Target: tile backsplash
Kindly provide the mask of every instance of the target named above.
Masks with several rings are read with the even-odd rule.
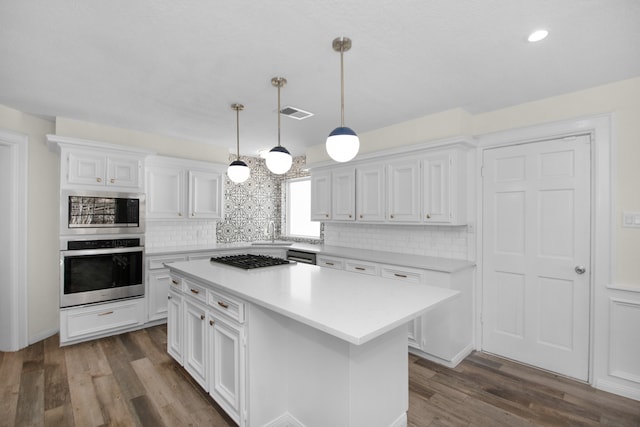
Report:
[[[326,223],[324,230],[324,241],[325,245],[331,245],[374,250],[389,251],[400,253],[460,259],[469,259],[470,255],[467,228],[463,227],[422,225],[351,224],[335,223]]]
[[[190,220],[170,221],[147,221],[145,236],[145,245],[148,249],[177,246],[198,245],[208,245],[216,243],[216,220]]]

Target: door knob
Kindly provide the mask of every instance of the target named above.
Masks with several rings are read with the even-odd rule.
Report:
[[[576,266],[575,269],[574,269],[577,274],[584,274],[586,272],[586,268],[583,266]]]

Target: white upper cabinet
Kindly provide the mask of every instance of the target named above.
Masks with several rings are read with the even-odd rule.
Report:
[[[466,224],[466,152],[461,150],[448,150],[444,152],[432,154],[422,159],[423,180],[422,185],[423,195],[422,220],[427,223],[439,223],[453,225],[461,225]]]
[[[372,164],[356,167],[356,201],[357,221],[384,221],[385,217],[384,165],[382,164]]]
[[[47,140],[51,150],[60,151],[60,186],[64,189],[91,189],[104,191],[140,192],[144,191],[143,172],[143,160],[152,152],[143,149],[75,138],[63,137],[55,135],[47,135]]]
[[[467,223],[467,166],[467,158],[473,146],[469,140],[455,139],[435,143],[396,149],[366,155],[350,163],[348,168],[343,165],[322,165],[312,170],[311,177],[312,186],[311,197],[312,220],[323,221],[347,221],[381,223],[425,224],[442,225],[463,225]]]
[[[185,213],[184,204],[185,206],[185,172],[182,168],[177,167],[154,165],[147,165],[146,170],[147,202],[146,200],[147,214],[147,219],[178,219],[184,217]]]
[[[351,167],[338,169],[332,171],[332,219],[342,221],[355,221],[355,169]]]
[[[318,221],[323,221],[330,220],[332,216],[331,213],[332,208],[331,199],[331,186],[332,182],[331,177],[331,172],[319,172],[311,175],[311,220]]]
[[[147,213],[147,219],[220,219],[223,215],[223,166],[201,162],[163,157],[154,157],[148,159],[146,167]]]
[[[387,205],[388,215],[387,219],[391,222],[419,222],[421,215],[421,203],[420,160],[412,158],[392,161],[387,165]]]
[[[189,217],[194,218],[204,218],[215,219],[222,218],[222,199],[223,201],[222,187],[223,175],[219,172],[189,171]]]

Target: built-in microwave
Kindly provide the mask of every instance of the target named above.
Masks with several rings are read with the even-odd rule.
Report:
[[[60,235],[87,234],[139,234],[144,233],[144,204],[145,199],[144,194],[133,193],[84,191],[64,190],[61,196],[60,219]]]

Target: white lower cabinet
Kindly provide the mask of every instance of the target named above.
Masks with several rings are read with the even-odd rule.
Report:
[[[240,362],[244,360],[244,329],[222,320],[221,316],[216,316],[210,313],[207,320],[208,332],[208,375],[209,393],[216,401],[231,417],[236,423],[240,423],[241,399],[241,392],[244,382],[244,365]]]
[[[206,371],[208,354],[206,345],[207,331],[206,324],[207,310],[203,305],[198,303],[187,297],[184,300],[183,308],[184,312],[183,316],[184,326],[184,344],[183,365],[185,369],[205,390],[208,389],[207,384],[207,375]]]
[[[147,305],[147,321],[161,320],[167,317],[167,294],[172,283],[169,271],[163,264],[167,263],[187,260],[185,256],[176,255],[174,256],[151,256],[147,257],[147,274],[146,285]]]
[[[145,302],[144,298],[134,298],[85,306],[65,308],[60,310],[60,338],[61,346],[89,339],[102,337],[119,333],[126,329],[131,329],[144,324]]]
[[[246,347],[245,302],[223,292],[172,274],[171,281],[180,284],[169,289],[168,320],[168,336],[167,345],[169,354],[178,361],[199,385],[208,392],[233,420],[242,427],[246,425],[246,417],[240,416],[245,412],[247,391],[245,385]]]
[[[450,273],[417,268],[385,264],[318,254],[317,259],[317,265],[330,268],[346,270],[362,274],[374,275],[418,285],[425,284],[460,291],[460,295],[423,315],[416,318],[408,324],[408,344],[412,351],[426,358],[451,367],[455,366],[471,352],[473,348],[472,327],[472,301],[473,269],[469,268],[464,270]]]
[[[182,330],[183,322],[183,299],[181,290],[179,287],[169,289],[168,296],[168,312],[167,331],[167,351],[174,359],[182,365],[183,363],[183,345],[184,335]]]

